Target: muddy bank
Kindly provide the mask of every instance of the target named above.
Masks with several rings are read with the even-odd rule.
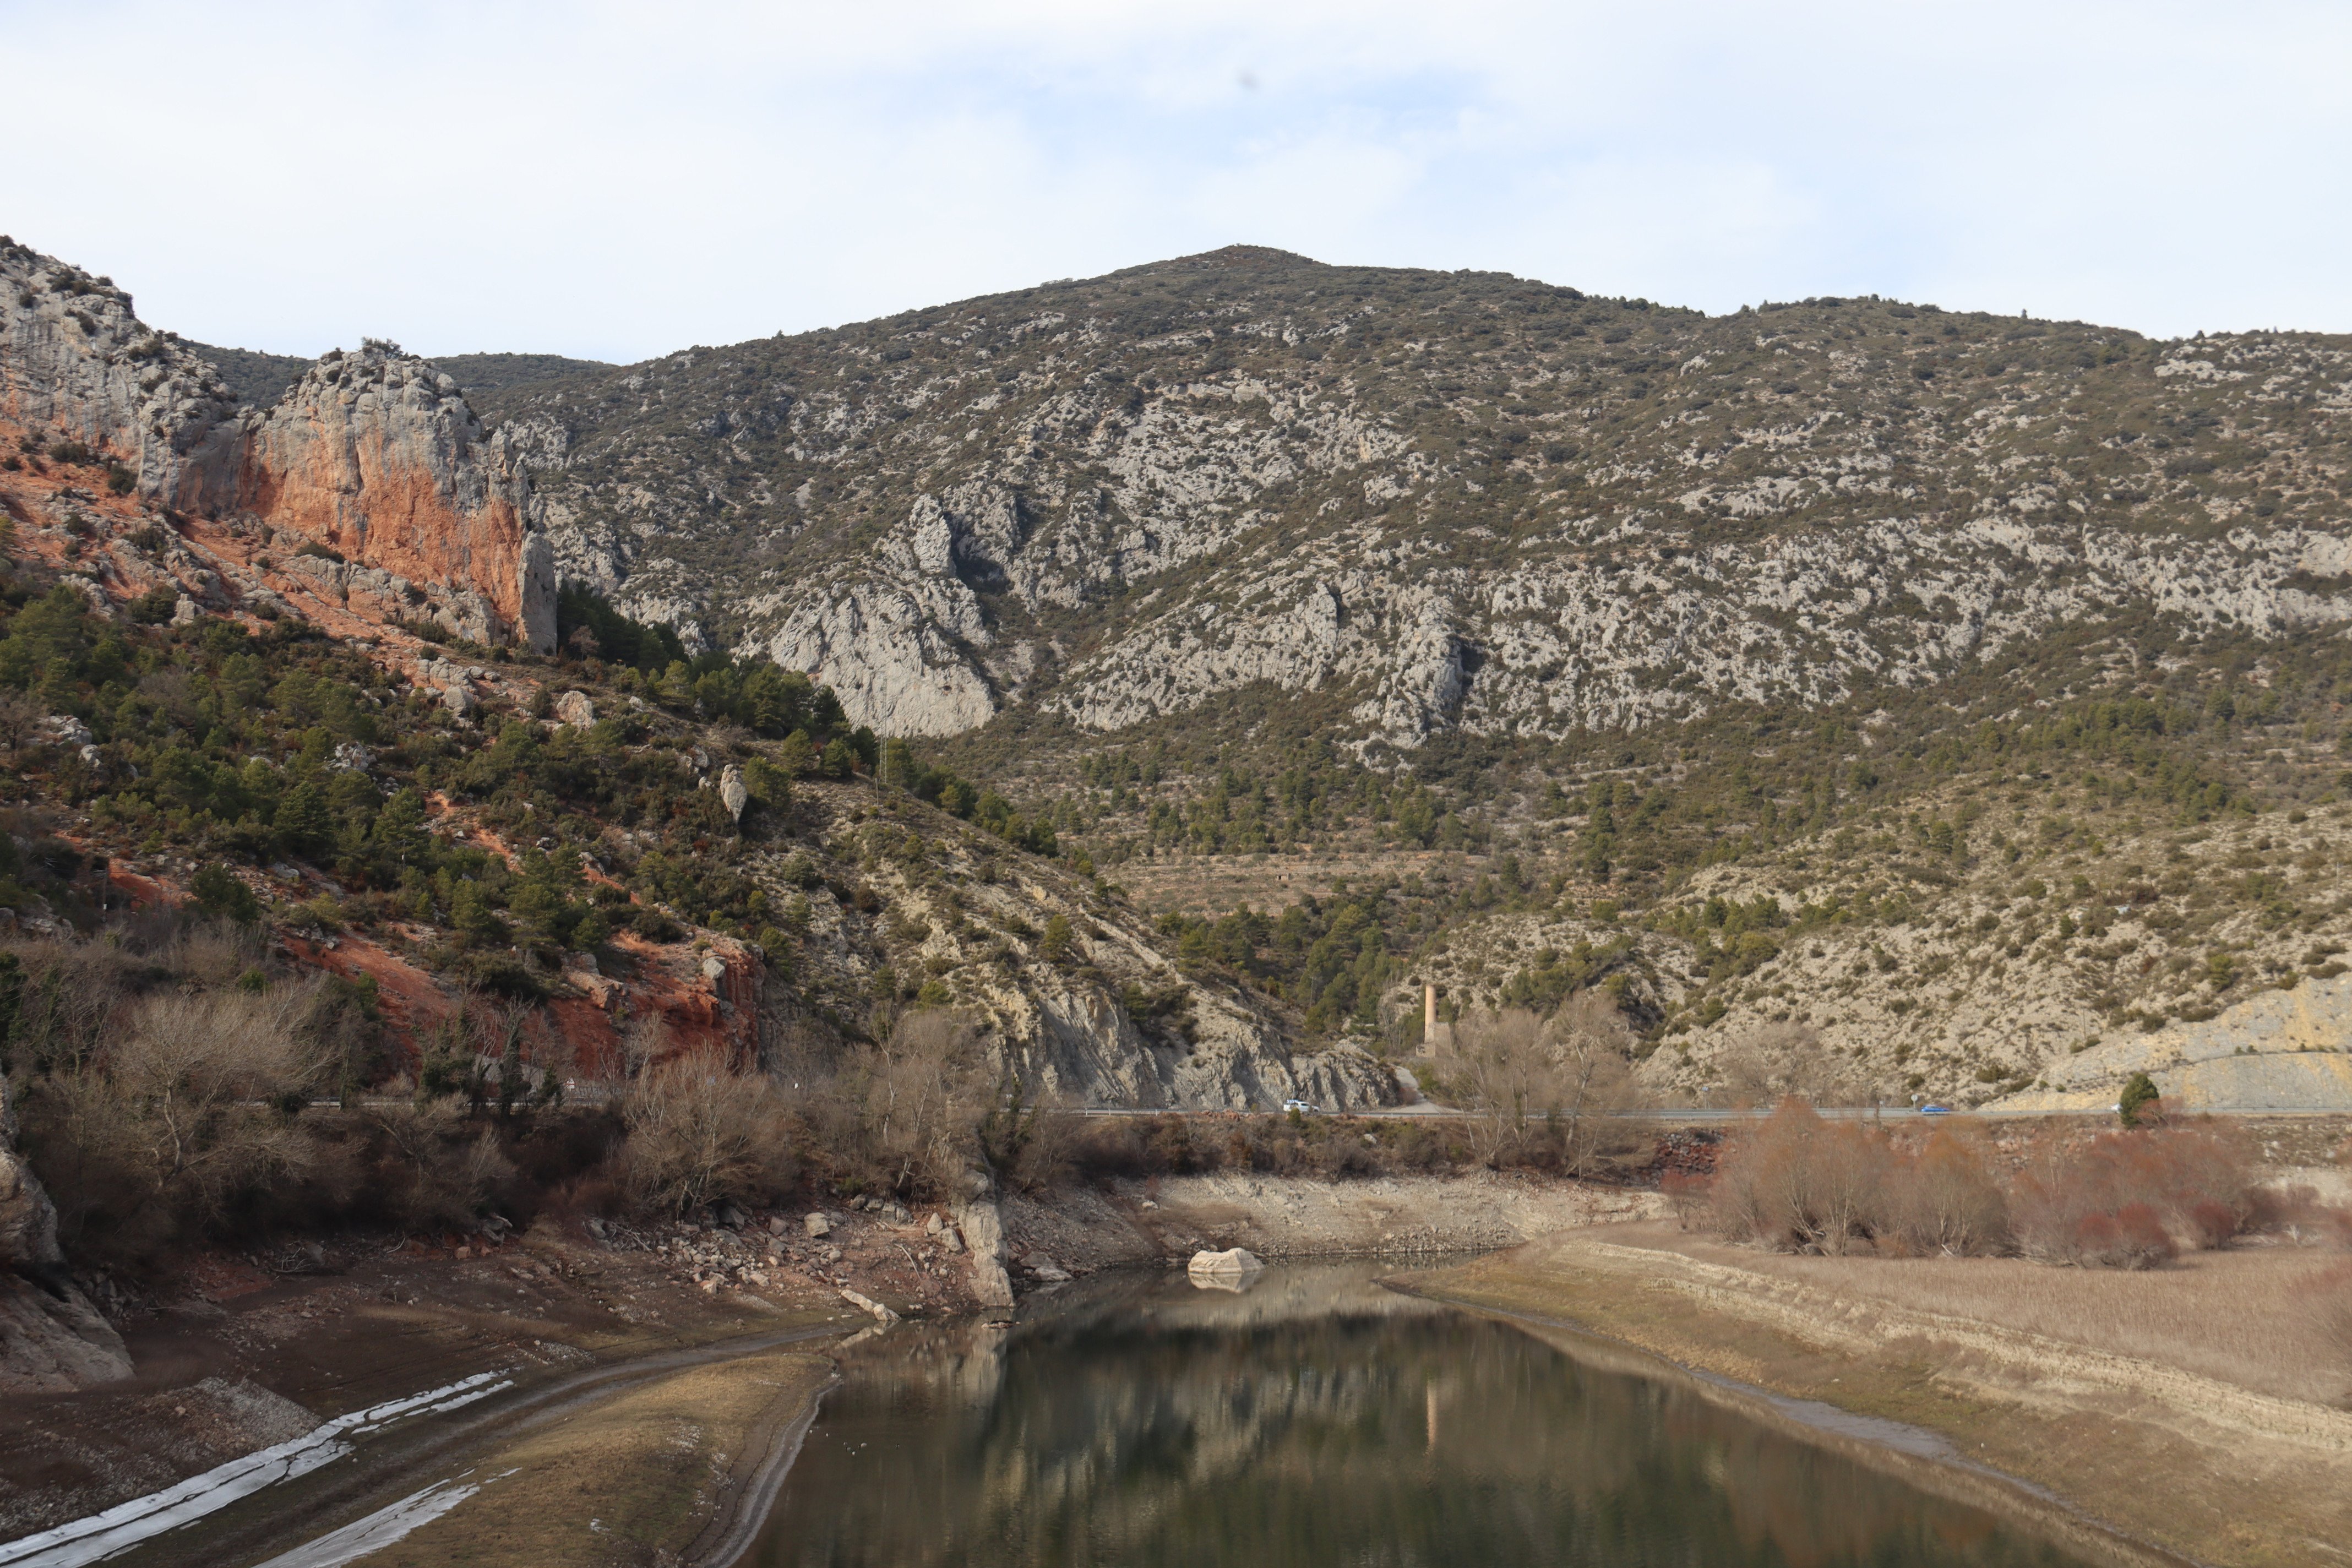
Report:
[[[0,1542],[54,1528],[161,1490],[352,1414],[484,1375],[520,1394],[599,1369],[636,1365],[666,1354],[814,1326],[858,1327],[874,1320],[845,1300],[837,1279],[855,1277],[906,1311],[950,1310],[962,1304],[950,1282],[919,1271],[872,1226],[845,1220],[819,1248],[803,1235],[789,1251],[765,1228],[610,1227],[600,1237],[581,1225],[547,1222],[500,1244],[478,1236],[433,1241],[346,1237],[272,1255],[209,1255],[196,1259],[166,1295],[122,1302],[114,1322],[131,1358],[132,1376],[73,1393],[16,1394],[0,1403]]]
[[[2325,1402],[2336,1393],[2315,1372],[2308,1398],[2294,1398],[2199,1369],[2189,1352],[2168,1359],[2116,1353],[2078,1339],[2021,1328],[1990,1298],[1973,1316],[1903,1305],[1861,1277],[1788,1278],[1726,1249],[1695,1246],[1667,1225],[1653,1223],[1559,1234],[1524,1247],[1407,1277],[1399,1283],[1434,1299],[1570,1326],[1769,1396],[1805,1401],[1932,1434],[1948,1447],[1939,1458],[2023,1481],[2119,1534],[2202,1563],[2262,1565],[2328,1562],[2352,1534],[2352,1413]]]
[[[1520,1173],[1477,1171],[1453,1177],[1403,1176],[1334,1182],[1247,1173],[1163,1177],[1066,1190],[1043,1198],[1011,1196],[1003,1202],[1008,1265],[1017,1282],[1030,1287],[1098,1268],[1182,1261],[1197,1250],[1243,1247],[1265,1258],[1395,1257],[1511,1247],[1563,1230],[1661,1215],[1664,1201],[1654,1192],[1584,1184]]]
[[[547,1219],[523,1237],[344,1237],[268,1254],[207,1254],[169,1288],[150,1297],[105,1296],[135,1369],[131,1377],[74,1393],[12,1396],[0,1410],[0,1542],[46,1531],[160,1491],[357,1411],[488,1374],[521,1394],[587,1373],[803,1326],[873,1324],[875,1310],[922,1318],[1002,1307],[1011,1297],[988,1278],[997,1257],[963,1240],[992,1237],[985,1212],[842,1201],[820,1207],[726,1216],[737,1222],[644,1225]],[[1179,1262],[1198,1248],[1244,1246],[1265,1258],[1414,1255],[1507,1246],[1559,1230],[1652,1212],[1655,1197],[1510,1174],[1337,1182],[1248,1174],[1172,1177],[1002,1199],[1003,1262],[1013,1289],[1026,1292],[1104,1268]]]

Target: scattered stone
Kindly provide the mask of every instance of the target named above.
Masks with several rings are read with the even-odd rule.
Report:
[[[886,1325],[901,1321],[899,1315],[885,1305],[867,1297],[854,1289],[844,1288],[838,1291],[845,1300],[877,1318],[878,1321]]]
[[[803,1223],[807,1235],[813,1238],[820,1238],[828,1236],[833,1228],[831,1222],[821,1213],[813,1212],[804,1216]]]

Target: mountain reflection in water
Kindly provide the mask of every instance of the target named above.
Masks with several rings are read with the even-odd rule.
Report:
[[[1188,1564],[1313,1565],[2060,1565],[2080,1561],[1980,1510],[1945,1500],[1723,1410],[1685,1388],[1590,1366],[1520,1331],[1378,1289],[1371,1266],[1272,1268],[1245,1294],[1197,1291],[1181,1279],[1114,1280],[1032,1301],[1012,1326],[908,1327],[851,1352],[749,1563],[763,1568]]]

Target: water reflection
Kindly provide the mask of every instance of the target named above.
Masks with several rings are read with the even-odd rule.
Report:
[[[751,1562],[772,1568],[814,1565],[2058,1565],[2078,1561],[1978,1510],[1944,1500],[1724,1411],[1684,1388],[1588,1366],[1517,1331],[1378,1289],[1370,1268],[1273,1268],[1244,1294],[1197,1291],[1181,1279],[1123,1280],[1033,1304],[1014,1324],[900,1330],[852,1353]]]

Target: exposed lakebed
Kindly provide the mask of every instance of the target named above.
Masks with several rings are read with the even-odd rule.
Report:
[[[908,1326],[852,1349],[748,1563],[765,1568],[945,1565],[1351,1564],[1751,1564],[2061,1565],[2084,1562],[2021,1524],[1931,1491],[1724,1405],[1693,1385],[1599,1364],[1515,1326],[1381,1289],[1377,1265],[1273,1268],[1242,1291],[1200,1289],[1181,1277],[1129,1276],[1034,1299],[1013,1324]]]

